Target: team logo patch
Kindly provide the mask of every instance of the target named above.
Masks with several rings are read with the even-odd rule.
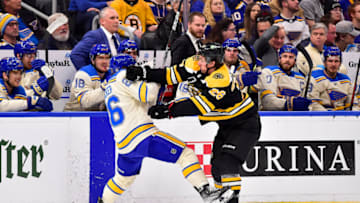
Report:
[[[223,79],[224,77],[224,75],[220,73],[215,73],[217,74],[214,74],[213,78],[216,79]]]

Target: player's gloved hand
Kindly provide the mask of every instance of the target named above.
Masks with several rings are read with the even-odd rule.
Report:
[[[47,91],[49,87],[49,83],[47,78],[45,76],[41,76],[38,80],[33,82],[31,86],[31,90],[32,88],[34,92],[37,96],[41,96],[45,90],[46,91]]]
[[[44,60],[40,59],[34,59],[31,63],[32,68],[38,71],[41,71],[41,67],[46,65],[46,62]]]
[[[241,74],[241,78],[238,78],[241,80],[237,81],[241,84],[240,85],[244,86],[248,86],[252,85],[257,84],[258,76],[258,75],[262,74],[260,72],[250,71],[248,72],[244,72],[246,73]]]
[[[31,96],[33,97],[27,97],[27,101],[28,107],[29,110],[34,109],[39,109],[45,111],[51,111],[53,110],[53,106],[51,101],[49,99],[41,97],[35,96]]]
[[[308,107],[311,103],[311,100],[308,99],[303,97],[288,97],[285,103],[285,109],[289,111],[307,111],[309,110]]]
[[[132,81],[141,80],[146,80],[146,76],[147,72],[150,68],[149,66],[137,66],[133,65],[135,66],[129,66],[126,70],[126,77],[127,79]]]
[[[151,107],[150,107],[148,111],[148,115],[152,118],[158,119],[167,118],[171,118],[170,110],[169,109],[169,105],[156,105]]]

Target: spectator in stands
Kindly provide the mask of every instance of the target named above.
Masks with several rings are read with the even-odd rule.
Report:
[[[231,9],[231,15],[237,30],[238,36],[239,39],[243,38],[245,34],[245,25],[244,21],[245,17],[246,9],[248,6],[249,5],[255,3],[254,0],[242,0],[244,1],[240,1],[232,8]],[[258,12],[254,10],[253,13]],[[252,9],[249,9],[249,13],[251,10]],[[250,12],[248,15],[250,16]]]
[[[48,78],[44,75],[43,71],[47,70],[46,72],[52,73],[53,69],[45,65],[45,61],[41,59],[35,59],[37,54],[37,49],[36,45],[32,42],[28,40],[24,41],[21,41],[16,44],[14,50],[14,56],[20,60],[24,66],[24,70],[22,74],[21,81],[21,86],[23,86],[28,96],[42,96],[42,97],[46,96],[46,92],[49,91],[49,82]],[[55,79],[54,84],[48,95],[50,99],[56,100],[60,99],[62,95],[63,89],[62,85]]]
[[[317,22],[319,22],[321,17],[325,15],[324,14],[323,4],[325,0],[302,0],[299,5],[304,11],[304,16],[309,27],[311,29],[312,26]]]
[[[306,84],[304,76],[298,72],[293,70],[296,64],[297,50],[294,46],[290,45],[285,45],[280,48],[279,53],[279,66],[267,66],[263,69],[258,82],[260,90],[260,96],[261,100],[262,110],[284,111],[307,111],[308,107],[311,102],[310,100],[304,98],[304,91],[305,87],[304,84]]]
[[[360,32],[360,2],[358,1],[356,2],[354,2],[349,8],[349,14],[351,18],[351,20],[355,29],[356,30]],[[356,43],[360,43],[360,35],[356,37],[354,42]]]
[[[118,46],[122,39],[117,32],[119,23],[118,19],[118,15],[115,9],[110,7],[106,7],[100,11],[99,18],[100,27],[99,29],[87,32],[82,39],[74,48],[71,53],[70,57],[74,65],[77,70],[84,66],[90,64],[89,52],[92,46],[98,43],[107,44],[110,48],[112,55],[117,55],[117,50]]]
[[[265,12],[260,12],[256,17],[256,22],[255,27],[256,25],[256,31],[255,40],[256,40],[263,35],[266,30],[270,28],[273,24],[273,19],[270,13],[263,11]],[[250,44],[254,44],[255,41],[249,41]]]
[[[61,13],[53,13],[48,19],[48,29],[47,29],[50,34],[49,39],[47,39],[48,44],[46,44],[46,40],[39,43],[38,49],[46,49],[46,48],[50,50],[72,50],[75,45],[77,44],[77,40],[71,35],[68,22],[68,17]]]
[[[299,11],[299,4],[298,0],[279,0],[279,3],[281,10],[280,14],[274,17],[274,23],[278,23],[283,25],[287,34],[285,40],[285,44],[290,43],[294,45],[295,46],[300,43],[300,41],[305,39],[309,37],[310,36],[309,29],[308,25],[305,23],[304,19],[300,17],[295,15],[295,13]]]
[[[330,19],[325,16],[322,17],[320,22],[324,23],[327,27],[328,28],[327,39],[325,43],[326,46],[335,46],[335,39],[337,35],[336,34],[336,28],[335,24],[332,23]],[[310,38],[309,41],[310,43]]]
[[[190,14],[188,21],[188,28],[187,32],[176,40],[174,42],[171,46],[171,65],[178,64],[182,62],[182,60],[197,53],[199,51],[199,47],[201,43],[201,39],[204,35],[206,18],[205,18],[204,14],[198,12],[194,12]]]
[[[236,29],[232,19],[228,18],[225,18],[216,23],[216,24],[211,30],[209,34],[206,39],[206,41],[211,42],[217,42],[222,44],[225,40],[234,38],[236,35]]]
[[[340,2],[338,1],[340,0],[332,0],[331,3],[325,4],[325,15],[323,15],[327,18],[329,18],[332,23],[335,24],[342,20],[343,20],[343,16]]]
[[[284,44],[284,42],[286,34],[284,29],[282,25],[278,25],[274,24],[267,30],[264,33],[260,38],[255,41],[254,46],[255,51],[257,55],[261,60],[262,58],[263,66],[264,67],[272,65],[278,65],[278,51]]]
[[[155,31],[157,27],[157,23],[155,19],[154,15],[151,9],[147,3],[143,0],[115,0],[111,2],[110,7],[114,8],[118,14],[120,23],[121,24],[132,28],[134,35],[140,40],[142,35],[145,31],[151,31],[151,32]],[[125,36],[125,34],[123,31],[119,31],[120,35]]]
[[[312,76],[315,80],[310,97],[314,101],[310,106],[310,110],[315,111],[324,111],[331,110],[329,111],[340,110],[346,110],[350,105],[352,94],[353,86],[352,88],[351,79],[347,75],[339,72],[339,69],[341,65],[341,50],[337,47],[327,47],[324,52],[324,63],[325,69],[319,69],[312,72]],[[352,110],[359,110],[359,105],[358,107],[356,99]]]
[[[250,3],[246,8],[244,18],[244,25],[245,31],[244,29],[245,35],[243,39],[251,43],[253,43],[256,39],[256,16],[261,12],[261,8],[260,5],[254,2],[252,3]]]
[[[65,105],[64,111],[101,111],[105,110],[105,106],[104,101],[105,93],[104,93],[107,82],[112,73],[109,70],[109,66],[111,55],[110,47],[106,44],[95,44],[91,49],[89,55],[90,60],[91,58],[91,64],[85,66],[78,70],[76,74],[72,83],[70,97],[69,101]]]
[[[159,24],[162,19],[168,14],[169,10],[171,10],[171,1],[161,0],[145,0],[145,2],[149,5],[158,24]]]
[[[336,24],[336,36],[337,34],[335,41],[336,46],[343,52],[354,51],[359,51],[357,47],[354,43],[354,39],[360,34],[360,32],[359,32],[355,30],[351,21],[341,21]]]
[[[272,14],[274,17],[280,14],[281,10],[281,8],[279,4],[280,1],[278,0],[272,0],[269,2],[269,6],[271,9]],[[302,8],[298,8],[300,9],[293,15],[298,16],[304,18],[304,12]]]
[[[207,0],[204,7],[203,12],[207,21],[207,24],[205,30],[205,36],[207,36],[211,30],[215,25],[218,22],[226,17],[225,9],[223,0]]]
[[[305,49],[309,54],[312,60],[314,66],[321,65],[323,65],[322,54],[324,47],[325,42],[327,38],[327,34],[328,30],[325,24],[321,23],[316,23],[312,26],[310,34],[310,44],[305,47]],[[302,53],[299,53],[297,59],[297,67],[299,72],[306,76],[309,72],[309,66],[307,61]]]
[[[38,43],[38,39],[42,39],[42,38],[44,34],[44,30],[42,26],[36,16],[31,14],[29,16],[29,12],[23,11],[22,7],[21,6],[21,0],[2,0],[1,2],[3,9],[3,13],[7,13],[11,14],[16,17],[17,17],[18,25],[20,40],[29,40],[33,42],[36,46]],[[36,37],[34,33],[34,31],[36,33]],[[28,27],[29,25],[31,29]]]
[[[190,11],[190,13],[194,12],[198,12],[203,13],[203,11],[206,0],[193,0],[191,4]],[[224,0],[223,4],[224,2],[226,16],[231,16],[231,10],[228,6],[226,2]],[[243,0],[246,1],[253,1],[251,0]]]
[[[71,0],[70,3],[68,10],[71,13],[70,24],[71,29],[75,34],[76,39],[79,40],[83,37],[84,34],[92,29],[93,20],[95,16],[99,14],[100,10],[106,7],[110,4],[111,1],[107,0],[95,0],[97,1],[89,0]]]
[[[21,80],[21,75],[23,70],[23,66],[21,62],[17,58],[13,57],[7,57],[0,60],[0,112],[9,112],[29,110],[35,109],[40,109],[46,111],[52,111],[53,107],[51,102],[46,98],[35,96],[27,96],[24,89],[20,84]]]
[[[6,13],[0,16],[0,30],[1,36],[0,49],[14,49],[14,47],[17,42],[17,40],[19,36],[19,25],[16,17],[10,14]]]

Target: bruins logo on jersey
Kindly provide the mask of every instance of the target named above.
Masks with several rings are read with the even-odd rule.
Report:
[[[124,21],[126,25],[130,25],[132,27],[136,28],[138,30],[142,31],[142,27],[141,22],[138,16],[133,14],[132,14],[128,16],[127,16]]]
[[[217,73],[213,75],[213,78],[216,79],[223,79],[224,77],[224,75],[220,73]]]

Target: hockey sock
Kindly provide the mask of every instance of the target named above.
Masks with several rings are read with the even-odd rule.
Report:
[[[108,180],[107,184],[105,186],[103,192],[102,199],[104,203],[113,203],[133,182],[134,181],[136,176],[122,176],[117,173],[116,173],[114,177]]]
[[[184,176],[194,187],[199,188],[207,184],[209,184],[207,179],[203,171],[195,154],[193,150],[187,147],[185,147],[182,153],[176,163],[180,165],[182,169],[182,172]]]

